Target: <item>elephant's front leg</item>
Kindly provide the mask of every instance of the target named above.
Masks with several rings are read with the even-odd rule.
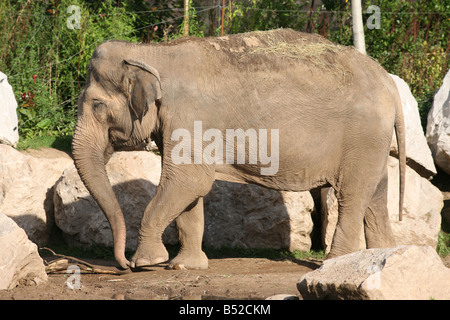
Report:
[[[196,269],[208,269],[208,259],[206,255],[202,250],[202,243],[204,227],[204,216],[203,197],[200,197],[196,202],[191,205],[188,209],[179,216],[176,220],[181,246],[180,250],[177,256],[170,262],[169,267],[175,269],[179,268]]]
[[[184,178],[186,179],[164,179],[164,171],[155,195],[145,210],[141,223],[141,227],[139,232],[138,247],[131,261],[131,267],[136,268],[154,265],[160,263],[167,261],[169,257],[168,253],[162,242],[162,235],[167,226],[180,215],[180,217],[177,221],[177,225],[180,231],[180,237],[182,246],[180,252],[175,261],[188,267],[193,267],[195,264],[186,260],[187,255],[194,252],[197,257],[202,256],[201,249],[201,239],[203,235],[203,202],[202,197],[208,193],[212,185],[214,175],[209,174],[200,167],[191,167],[182,172],[178,172],[170,171],[175,176]],[[205,266],[206,255],[200,264],[196,268]]]

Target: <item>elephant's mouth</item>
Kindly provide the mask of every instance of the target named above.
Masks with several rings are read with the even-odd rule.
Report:
[[[139,142],[141,143],[133,144],[129,143],[119,144],[112,144],[114,151],[149,151],[147,152],[153,151],[157,151],[158,149],[155,143],[149,139],[144,139],[146,140]]]
[[[156,145],[152,141],[150,137],[146,135],[142,134],[142,130],[133,125],[131,132],[125,132],[117,130],[113,130],[109,129],[109,140],[111,144],[115,151],[151,151],[157,149]]]
[[[145,150],[146,151],[150,151],[150,147],[151,141],[150,139],[144,139],[143,141],[137,142],[129,141],[121,143],[122,142],[113,142],[112,145],[115,151],[141,151]]]

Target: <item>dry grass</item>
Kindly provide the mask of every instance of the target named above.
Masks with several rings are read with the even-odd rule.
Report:
[[[324,68],[327,67],[336,67],[334,59],[330,59],[333,55],[348,49],[347,47],[334,44],[324,40],[320,41],[311,41],[311,39],[304,38],[298,39],[293,42],[287,42],[270,37],[268,38],[266,46],[256,47],[249,50],[249,54],[272,54],[279,57],[285,57],[307,61],[313,63],[315,66]]]
[[[337,77],[341,83],[338,87],[346,86],[351,80],[353,75],[349,66],[342,57],[342,52],[353,50],[352,48],[335,44],[327,40],[315,35],[309,35],[302,38],[287,40],[277,37],[275,33],[268,32],[259,39],[266,43],[264,45],[250,48],[245,55],[259,54],[272,55],[279,57],[284,57],[297,60],[301,63],[327,71],[326,74],[332,76]]]
[[[336,53],[342,51],[344,47],[336,45],[326,42],[312,42],[307,39],[302,38],[297,40],[296,42],[268,41],[268,47],[258,47],[253,50],[254,53],[258,53],[275,54],[279,56],[286,56],[292,58],[302,59],[307,58],[312,58],[319,57],[323,54],[328,52],[331,53]]]

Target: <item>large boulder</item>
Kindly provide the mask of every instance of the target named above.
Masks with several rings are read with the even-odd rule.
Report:
[[[450,299],[450,269],[445,267],[434,249],[427,246],[400,246],[392,248],[363,250],[324,261],[320,268],[306,274],[300,278],[297,284],[297,288],[304,299],[318,299],[399,300],[422,300],[439,299],[446,300]]]
[[[4,73],[0,72],[0,139],[0,144],[6,144],[12,146],[16,146],[19,140],[18,127],[18,121],[16,111],[17,107],[17,103],[11,86],[8,82],[7,77]]]
[[[406,171],[406,175],[405,196],[403,212],[403,220],[399,221],[398,211],[399,199],[399,175],[398,160],[391,157],[388,162],[388,172],[389,176],[388,189],[388,209],[392,228],[395,239],[397,245],[410,245],[429,246],[436,248],[438,238],[438,234],[441,228],[441,213],[444,203],[442,192],[429,181],[421,177],[413,170],[407,166]]]
[[[311,215],[314,210],[314,202],[309,192],[287,192],[274,190],[250,184],[243,184],[220,181],[215,181],[211,191],[204,199],[205,209],[205,229],[204,242],[206,246],[219,247],[224,246],[258,248],[270,248],[306,251],[311,249],[311,234],[313,227]]]
[[[135,249],[137,245],[138,233],[142,216],[147,205],[155,194],[156,187],[159,183],[161,167],[160,157],[150,152],[118,152],[113,155],[106,166],[109,179],[124,214],[127,230],[127,248]],[[55,212],[55,223],[62,230],[66,240],[75,244],[90,244],[95,243],[100,245],[109,246],[113,245],[111,229],[105,216],[82,182],[74,165],[72,165],[65,170],[55,186],[54,198]]]
[[[444,78],[443,83],[439,90],[435,93],[433,104],[428,114],[426,133],[427,140],[432,152],[436,164],[444,171],[448,174],[450,174],[450,69]]]
[[[408,85],[404,80],[395,75],[390,74],[396,85],[401,99],[403,112],[405,121],[406,149],[406,154],[408,161],[408,165],[423,177],[428,178],[434,176],[437,172],[433,160],[432,154],[424,134],[421,122],[417,101],[412,94]],[[397,142],[394,134],[390,149],[395,153],[397,152]]]
[[[21,284],[30,285],[39,284],[47,280],[47,275],[45,271],[45,267],[43,261],[39,255],[35,244],[29,240],[23,229],[19,228],[13,220],[0,212],[0,290],[11,289]]]
[[[406,171],[406,175],[405,198],[403,212],[403,220],[399,221],[398,213],[399,195],[399,182],[398,159],[389,156],[388,167],[388,210],[395,240],[397,245],[422,245],[436,247],[441,223],[441,210],[444,204],[442,192],[427,180],[423,178],[412,169],[407,166]],[[336,226],[338,215],[338,206],[336,197],[332,188],[327,188],[322,190],[321,198],[322,204],[322,241],[327,253],[329,250]],[[363,233],[360,236],[360,249],[365,249],[365,239]]]
[[[47,150],[42,150],[39,157],[29,153],[24,152],[20,152],[9,146],[5,145],[0,145],[0,211],[14,220],[27,234],[29,239],[40,246],[44,245],[48,240],[50,230],[53,223],[53,203],[52,198],[54,185],[61,175],[64,169],[70,166],[73,162],[70,157],[64,153],[51,149]]]
[[[205,219],[204,245],[213,247],[232,246],[259,248],[286,248],[292,250],[309,250],[311,246],[310,234],[313,227],[311,214],[314,209],[314,201],[309,193],[280,192],[253,185],[240,184],[221,181],[216,181],[211,191],[204,199]],[[127,247],[133,249],[137,247],[138,232],[143,212],[155,193],[159,181],[161,169],[160,157],[150,152],[119,152],[114,154],[106,166],[109,178],[125,216],[127,228]],[[65,171],[55,188],[54,198],[56,223],[70,241],[85,244],[95,243],[112,247],[112,237],[109,225],[104,215],[82,183],[75,168],[71,167]],[[163,235],[163,242],[173,244],[179,242],[175,225],[171,224]]]

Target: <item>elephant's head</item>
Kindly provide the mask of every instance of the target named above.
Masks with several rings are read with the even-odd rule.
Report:
[[[74,159],[77,170],[83,182],[105,214],[110,224],[114,240],[114,255],[121,267],[127,268],[129,263],[125,257],[126,230],[123,215],[106,173],[105,166],[114,150],[126,147],[136,146],[149,139],[157,124],[157,110],[162,94],[160,77],[158,71],[144,62],[130,59],[123,59],[107,56],[97,49],[90,62],[88,82],[79,97],[77,122],[72,145]]]

